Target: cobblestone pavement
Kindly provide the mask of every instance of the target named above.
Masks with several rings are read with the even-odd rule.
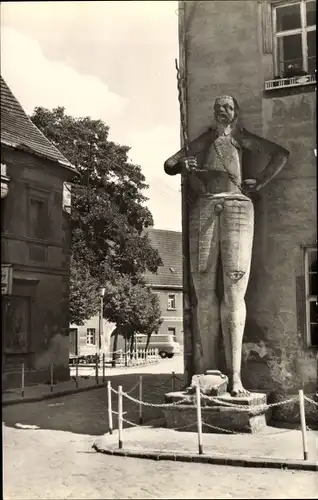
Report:
[[[17,405],[3,408],[4,476],[4,500],[48,498],[56,499],[79,498],[97,499],[138,498],[231,498],[317,498],[318,485],[316,472],[237,468],[204,464],[151,461],[102,455],[91,449],[96,437],[108,431],[106,390],[102,388],[92,391],[40,402]],[[162,402],[164,393],[171,390],[170,375],[144,375],[144,392],[148,401]],[[138,381],[138,375],[118,376],[112,379],[113,386],[123,385],[126,391]],[[162,415],[160,410],[150,408],[145,411],[145,421]],[[128,418],[136,420],[137,413],[133,414],[127,402],[125,406]]]

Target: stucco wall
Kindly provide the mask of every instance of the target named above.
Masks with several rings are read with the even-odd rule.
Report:
[[[156,293],[159,299],[161,314],[163,321],[160,327],[159,332],[161,334],[168,334],[168,328],[175,328],[177,341],[183,346],[183,322],[182,299],[182,292],[178,290],[170,289],[154,289],[153,291]],[[176,301],[176,306],[175,310],[168,310],[168,298],[170,294],[174,294]]]
[[[291,153],[288,163],[281,173],[254,199],[255,215],[255,233],[251,276],[247,297],[248,316],[244,340],[243,359],[243,376],[247,385],[252,389],[281,392],[293,392],[304,384],[305,390],[314,392],[317,382],[317,370],[316,349],[306,347],[305,340],[304,293],[304,255],[303,246],[316,243],[316,161],[313,150],[316,146],[316,95],[313,88],[304,88],[290,95],[281,95],[264,91],[264,81],[274,77],[272,54],[264,54],[262,26],[262,4],[256,0],[244,1],[222,1],[182,2],[180,40],[184,28],[186,41],[185,47],[186,73],[188,84],[187,106],[189,134],[191,139],[203,132],[212,122],[214,100],[218,95],[229,94],[236,97],[241,108],[241,118],[246,128],[286,147]],[[267,160],[251,156],[249,168],[257,174]],[[186,346],[185,351],[193,347]]]
[[[99,316],[97,315],[85,321],[83,325],[79,325],[71,324],[69,328],[74,328],[78,330],[78,355],[95,355],[99,348],[98,344],[99,340]],[[103,321],[103,337],[101,340],[102,347],[102,351],[106,353],[110,350],[111,339],[111,334],[116,327],[115,323],[111,323],[105,319]],[[95,328],[95,345],[87,345],[87,328]]]

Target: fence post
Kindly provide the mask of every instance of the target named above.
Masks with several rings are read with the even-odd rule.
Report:
[[[111,396],[112,398],[111,389],[111,381],[108,380],[107,383],[107,391],[108,409],[108,413],[109,429],[109,433],[112,434],[113,432],[112,410],[112,401]]]
[[[78,388],[78,370],[79,368],[78,363],[78,359],[76,356],[75,367],[75,378],[76,388]]]
[[[143,386],[142,375],[140,375],[139,382],[139,418],[139,424],[141,425],[143,424],[142,407],[143,390]]]
[[[118,386],[118,448],[122,450],[123,444],[122,440],[123,422],[123,404],[122,385]]]
[[[299,391],[299,395],[300,415],[301,424],[302,436],[303,450],[304,460],[308,460],[308,448],[306,430],[305,408],[304,401],[304,394],[302,389],[300,390]]]
[[[55,364],[51,363],[50,368],[50,392],[53,392],[53,388],[54,384],[53,385],[54,379],[54,365]]]
[[[23,399],[24,395],[25,379],[25,367],[24,363],[22,363],[22,367],[21,380],[21,396]]]
[[[105,382],[105,353],[103,353],[102,358],[102,380],[104,384]]]
[[[98,370],[99,366],[98,365],[99,363],[98,354],[96,354],[95,369],[95,374],[96,384],[100,383],[99,382],[98,377],[99,373],[98,375]]]
[[[175,392],[175,373],[176,372],[172,371],[172,392]]]
[[[197,419],[198,440],[198,448],[199,454],[203,454],[202,433],[202,426],[201,405],[201,399],[200,388],[199,384],[197,385],[196,386],[196,399]]]

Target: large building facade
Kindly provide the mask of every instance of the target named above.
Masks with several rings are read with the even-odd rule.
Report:
[[[70,225],[69,216],[70,205],[68,181],[76,174],[76,170],[69,162],[32,123],[2,78],[1,79],[1,246],[2,292],[1,300],[2,312],[2,365],[3,387],[18,386],[21,382],[22,364],[24,365],[26,384],[49,380],[51,363],[54,362],[54,375],[57,380],[69,379],[68,351],[68,333],[69,319],[68,312],[69,290]]]
[[[282,1],[260,0],[211,0],[203,2],[191,1],[179,2],[180,65],[187,84],[186,107],[189,139],[193,139],[211,126],[215,97],[226,94],[234,96],[238,101],[243,124],[250,131],[278,143],[291,153],[285,168],[255,198],[255,231],[251,275],[247,296],[247,321],[244,339],[242,374],[247,388],[279,394],[294,393],[302,386],[308,394],[317,391],[317,348],[318,344],[317,317],[317,233],[316,192],[317,188],[316,141],[316,66],[315,39],[316,27],[315,2],[310,0]],[[185,371],[190,373],[193,351],[191,331],[185,331]],[[257,156],[249,158],[250,177],[255,177],[262,167]]]

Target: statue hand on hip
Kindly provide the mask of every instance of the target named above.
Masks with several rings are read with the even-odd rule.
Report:
[[[257,183],[256,179],[253,179],[249,178],[251,179],[246,179],[242,182],[241,186],[243,193],[248,195],[249,194],[255,192],[257,189]]]

